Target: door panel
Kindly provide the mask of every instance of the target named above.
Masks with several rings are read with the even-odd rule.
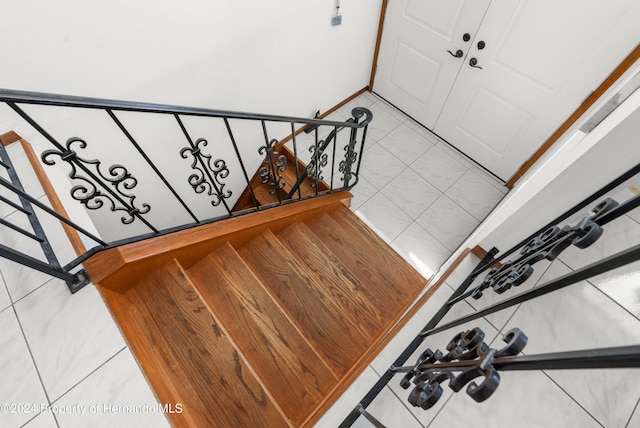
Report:
[[[384,32],[381,43],[375,85],[375,91],[429,128],[433,127],[464,60],[464,56],[471,45],[471,41],[463,42],[463,34],[468,33],[473,37],[491,0],[394,0],[389,3],[386,14]],[[455,53],[460,48],[463,52],[463,57],[456,58],[446,51],[450,50]]]
[[[467,104],[462,110],[459,122],[460,131],[464,133],[470,138],[475,139],[486,150],[498,156],[508,149],[513,141],[517,141],[519,137],[523,134],[534,121],[534,116],[486,88],[478,85],[469,98]],[[485,122],[486,111],[490,111],[492,116],[504,118],[508,118],[508,120],[501,121],[500,126],[488,126]]]
[[[640,38],[640,27],[636,24],[640,15],[640,3],[632,0],[610,0],[606,2],[593,0],[493,0],[462,68],[434,128],[436,133],[504,180],[508,179],[546,140],[634,47]],[[470,67],[469,61],[473,56],[482,69]],[[487,46],[480,51],[476,44],[482,39]]]

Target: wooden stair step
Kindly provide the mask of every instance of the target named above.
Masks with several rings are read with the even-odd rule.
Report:
[[[299,426],[308,415],[309,409],[313,409],[331,389],[338,379],[283,312],[230,244],[226,242],[187,271],[200,295],[225,328],[265,386],[294,425]]]
[[[230,339],[220,322],[209,312],[182,267],[174,260],[148,275],[125,293],[132,317],[138,325],[135,341],[128,335],[131,346],[147,373],[152,372],[159,376],[149,376],[149,380],[157,391],[171,391],[178,401],[188,403],[188,409],[181,414],[171,414],[173,426],[208,427],[228,427],[231,420],[238,426],[286,427],[291,426],[252,371]]]
[[[289,193],[297,181],[295,164],[292,157],[288,161],[288,168],[282,173],[283,179],[286,183],[284,188],[285,194]],[[311,177],[306,177],[302,182],[300,186],[300,193],[303,197],[316,194],[316,187],[312,185],[313,181]],[[305,164],[299,161],[298,168],[298,173],[301,177],[306,168]],[[328,186],[321,181],[318,189],[318,193],[328,190]],[[292,198],[296,198],[299,196],[297,190]]]
[[[351,322],[349,314],[344,314],[339,306],[332,300],[333,296],[307,272],[303,265],[270,231],[266,231],[240,248],[238,252],[254,273],[276,298],[288,315],[298,326],[305,336],[338,376],[344,375],[354,364],[367,348],[370,342],[357,326]]]
[[[329,213],[322,213],[307,221],[307,226],[349,267],[351,272],[376,295],[385,297],[385,305],[389,312],[397,314],[407,305],[407,296],[413,296],[408,300],[412,300],[424,287],[427,281],[410,265],[387,244],[364,224],[359,218],[346,207],[339,207]]]
[[[335,301],[342,307],[344,312],[350,313],[365,335],[370,339],[375,339],[386,325],[393,319],[394,315],[385,310],[379,302],[384,300],[387,296],[373,296],[368,288],[363,285],[349,270],[347,266],[301,221],[297,221],[278,234],[280,241],[294,254],[303,261],[305,265],[316,277],[320,282],[324,284],[334,297]]]
[[[379,256],[384,255],[377,264],[388,272],[393,272],[399,291],[403,293],[414,291],[417,283],[421,290],[426,285],[427,280],[409,263],[377,234],[363,222],[360,218],[347,207],[343,205],[333,210],[329,211],[329,215],[335,220],[340,223],[350,236],[359,236],[377,250],[372,254],[375,254]]]
[[[260,183],[253,188],[254,195],[256,199],[260,206],[276,204],[285,199],[287,193],[282,189],[278,192],[280,196],[280,199],[278,199],[278,194],[276,193],[271,194],[271,191],[273,191],[273,187],[268,184]]]

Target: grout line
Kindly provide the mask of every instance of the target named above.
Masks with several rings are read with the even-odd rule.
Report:
[[[639,317],[632,312],[619,302],[597,286],[595,284],[591,283],[589,279],[585,280],[589,285],[593,287],[599,292],[604,295],[606,299],[610,300],[610,301],[621,309],[626,312],[637,320],[640,321],[640,317]]]
[[[37,375],[48,405],[50,406],[52,403],[42,378],[41,374],[34,357],[33,352],[30,345],[26,335],[21,321],[16,309],[14,305],[10,305],[13,311],[15,316],[21,332],[29,353],[33,367]],[[54,419],[57,425],[58,423],[54,413]],[[4,277],[1,271],[0,273],[4,282]],[[40,411],[36,416],[40,414]]]
[[[599,425],[604,428],[605,428],[589,411],[570,394],[551,377],[547,372],[543,370],[538,370],[542,373],[573,401],[581,408]]]
[[[409,413],[416,421],[419,425],[419,426],[423,427],[424,426],[409,406],[410,405],[406,399],[402,398],[387,384],[386,386],[389,390],[391,392],[392,396],[396,398],[400,403]],[[407,390],[407,394],[408,394],[410,390]]]
[[[426,428],[429,428],[435,421],[439,415],[449,403],[457,394],[458,393],[454,393],[450,395],[442,406],[437,412],[429,423],[430,424],[426,425]]]
[[[82,383],[107,364],[120,354],[127,349],[126,345],[114,354],[84,377],[64,392],[57,398],[52,402],[52,404],[56,403],[75,388]]]
[[[625,428],[634,428],[629,426],[636,411],[638,411],[640,403],[640,397],[639,399],[631,413],[629,418],[625,426]]]

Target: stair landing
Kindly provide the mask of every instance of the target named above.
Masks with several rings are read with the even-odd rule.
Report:
[[[258,427],[307,427],[313,425],[383,347],[390,330],[426,285],[426,280],[419,274],[340,202],[333,196],[328,204],[309,210],[262,223],[247,215],[251,233],[245,230],[203,243],[192,244],[191,251],[180,249],[162,254],[157,262],[139,259],[137,263],[148,269],[124,286],[116,273],[99,284],[99,288],[161,403],[183,403],[183,413],[168,415],[175,427],[253,426]],[[113,260],[115,256],[103,255],[104,260]]]

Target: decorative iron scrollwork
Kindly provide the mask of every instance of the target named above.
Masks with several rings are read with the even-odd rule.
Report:
[[[285,156],[274,150],[275,145],[278,141],[275,139],[271,139],[265,146],[261,146],[258,150],[258,153],[265,156],[263,162],[263,166],[259,168],[258,173],[263,184],[267,184],[271,186],[270,194],[275,195],[279,195],[279,190],[283,188],[284,184],[281,173],[285,171],[287,167],[287,161]]]
[[[150,212],[150,206],[144,202],[139,208],[134,204],[136,196],[125,192],[135,188],[138,182],[123,165],[115,164],[108,167],[106,175],[101,168],[101,161],[94,159],[89,160],[81,158],[71,147],[77,142],[77,149],[84,149],[88,145],[85,141],[77,137],[71,137],[66,142],[66,151],[52,149],[44,151],[41,156],[42,161],[47,165],[55,165],[56,161],[50,158],[57,156],[72,168],[68,175],[72,180],[83,182],[72,187],[70,193],[73,199],[78,201],[90,210],[96,210],[107,204],[112,212],[121,211],[129,215],[121,217],[121,223],[130,225],[137,217],[147,224],[140,215]],[[78,167],[85,173],[88,177],[79,174]],[[93,165],[94,173],[88,168]],[[102,187],[105,191],[101,191],[98,186]]]
[[[225,184],[222,180],[229,176],[229,171],[225,161],[221,159],[212,160],[212,156],[201,152],[201,146],[204,147],[209,144],[204,138],[200,138],[195,142],[194,146],[188,146],[181,149],[180,154],[182,158],[187,159],[189,153],[193,158],[191,168],[196,172],[188,177],[188,181],[196,193],[200,194],[206,192],[206,194],[213,197],[211,204],[215,207],[221,204],[224,200],[232,196],[231,190],[224,190]]]
[[[320,147],[324,147],[325,143],[324,141],[320,141],[318,145],[319,146],[313,145],[309,148],[309,152],[313,155],[307,167],[307,174],[311,179],[311,187],[317,187],[318,185],[324,178],[322,174],[322,168],[326,167],[328,163],[328,156],[326,153],[322,153]]]
[[[534,272],[533,265],[542,260],[554,260],[566,249],[572,245],[582,249],[586,248],[596,242],[603,233],[603,228],[596,222],[601,216],[615,208],[618,204],[615,200],[608,198],[592,209],[592,214],[585,217],[574,226],[567,225],[563,227],[553,226],[532,239],[521,248],[518,259],[506,262],[500,267],[495,267],[489,270],[482,283],[475,288],[472,295],[473,299],[479,299],[486,288],[492,288],[496,293],[501,294],[513,287],[517,287],[526,281]]]
[[[495,359],[519,354],[527,344],[527,336],[520,330],[516,328],[508,331],[503,340],[508,344],[500,350],[490,348],[484,341],[485,335],[481,328],[477,328],[458,333],[449,343],[445,349],[449,352],[445,355],[439,350],[434,351],[427,349],[418,359],[416,364],[403,378],[400,383],[402,388],[408,389],[412,384],[416,384],[409,396],[408,400],[412,405],[426,410],[434,406],[443,394],[442,383],[449,380],[449,386],[454,392],[458,392],[467,384],[466,393],[477,402],[481,402],[489,398],[496,390],[500,382],[500,377],[497,370],[493,365]],[[482,378],[481,383],[474,382],[478,378]]]

